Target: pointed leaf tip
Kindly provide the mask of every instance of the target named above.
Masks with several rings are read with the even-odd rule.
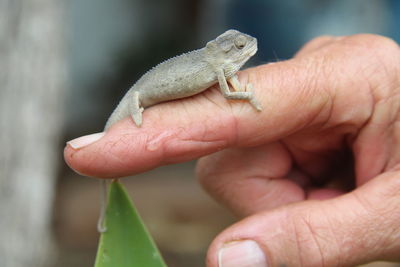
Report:
[[[131,201],[123,185],[117,181],[113,181],[110,186],[108,204],[105,220],[107,231],[101,234],[98,250],[96,258],[95,267],[166,267],[166,266],[154,242]]]

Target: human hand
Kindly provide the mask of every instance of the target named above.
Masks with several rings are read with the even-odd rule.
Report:
[[[209,193],[244,219],[223,231],[211,244],[207,258],[208,267],[227,266],[351,266],[375,260],[400,260],[400,129],[398,121],[400,114],[400,50],[397,44],[386,38],[370,35],[357,35],[343,38],[322,37],[315,39],[302,48],[293,59],[246,70],[238,75],[242,83],[250,82],[254,85],[256,96],[265,109],[260,113],[256,112],[245,102],[228,101],[214,88],[194,97],[157,105],[144,111],[144,124],[139,128],[128,118],[114,125],[105,135],[98,134],[72,141],[65,149],[65,159],[70,166],[79,172],[90,176],[112,178],[142,172],[160,165],[184,161],[204,156],[198,163],[197,171],[200,182]]]

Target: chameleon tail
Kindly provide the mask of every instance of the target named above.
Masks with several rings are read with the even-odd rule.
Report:
[[[117,106],[114,110],[111,115],[107,121],[105,126],[104,131],[106,131],[114,124],[124,118],[128,116],[129,116],[129,104],[128,104],[130,99],[129,98],[130,94],[128,93],[123,97]]]

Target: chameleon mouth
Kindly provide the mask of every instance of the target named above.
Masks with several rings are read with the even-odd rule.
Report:
[[[249,51],[248,54],[250,57],[255,55],[258,49],[257,48],[257,42],[253,42],[251,46],[248,51]]]

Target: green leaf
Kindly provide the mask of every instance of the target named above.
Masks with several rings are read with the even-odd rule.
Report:
[[[108,230],[101,235],[96,260],[95,267],[166,267],[166,266],[156,246],[133,205],[124,187],[119,182],[113,181],[110,187],[108,205],[106,213],[105,224]]]

